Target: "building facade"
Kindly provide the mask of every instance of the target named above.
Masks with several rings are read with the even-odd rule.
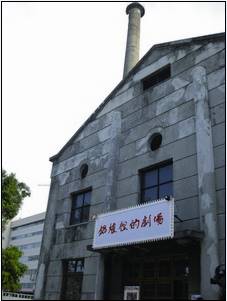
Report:
[[[20,261],[28,267],[28,270],[20,280],[21,286],[21,292],[26,293],[34,293],[36,277],[37,275],[38,262],[40,253],[41,241],[42,241],[43,231],[45,216],[45,212],[38,214],[28,217],[14,221],[10,223],[10,232],[9,236],[8,245],[17,246],[23,253],[22,257],[21,257]]]
[[[50,190],[35,293],[35,299],[111,299],[124,299],[125,291],[129,286],[139,290],[140,299],[190,299],[194,295],[199,295],[208,300],[219,298],[219,286],[210,283],[216,267],[225,262],[225,86],[225,35],[221,33],[164,43],[153,46],[142,59],[135,62],[134,52],[137,57],[139,22],[145,10],[137,3],[128,6],[129,22],[124,78],[61,150],[58,154],[49,159],[53,162]],[[174,234],[171,239],[111,247],[95,249],[93,245],[95,223],[100,213],[111,212],[169,197],[174,199]]]

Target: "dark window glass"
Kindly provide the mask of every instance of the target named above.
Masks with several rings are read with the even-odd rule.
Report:
[[[154,186],[158,184],[158,171],[156,170],[151,170],[153,171],[148,171],[148,172],[144,174],[144,184],[146,187],[150,187]]]
[[[78,208],[83,206],[83,196],[84,198],[83,194],[78,195],[74,196],[75,199],[73,200],[72,207],[74,208]]]
[[[81,219],[81,216],[82,208],[78,208],[78,209],[72,211],[71,216],[71,224],[73,224],[80,223]]]
[[[153,135],[152,136],[150,140],[150,147],[152,151],[153,151],[159,148],[162,142],[162,135],[160,133],[156,133]]]
[[[173,195],[172,190],[172,182],[169,183],[160,185],[159,188],[159,198],[162,198],[168,195],[169,197],[169,195]]]
[[[89,206],[87,206],[83,208],[82,216],[82,220],[85,221],[89,219]]]
[[[161,167],[159,170],[159,182],[160,184],[163,183],[167,182],[172,181],[172,165],[166,165],[168,166]]]
[[[80,172],[82,180],[84,178],[85,178],[88,172],[88,165],[87,164],[83,164],[81,167]]]
[[[152,187],[154,188],[149,188],[144,190],[143,192],[144,196],[143,194],[143,200],[146,202],[153,200],[158,198],[158,188],[156,187]]]
[[[85,192],[78,194],[74,194],[72,197],[72,208],[71,215],[70,224],[78,224],[83,222],[87,222],[89,219],[90,200],[91,198],[91,191],[85,191]]]
[[[89,190],[84,196],[84,203],[85,207],[86,205],[90,205],[91,193]]]
[[[158,167],[145,171],[144,170],[141,174],[141,202],[146,202],[154,200],[160,199],[166,196],[173,196],[173,182],[172,163],[168,163],[168,164],[158,166]]]

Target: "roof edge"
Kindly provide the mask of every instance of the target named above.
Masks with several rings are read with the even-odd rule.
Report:
[[[137,69],[140,64],[144,62],[144,61],[150,54],[154,49],[159,48],[170,46],[174,47],[175,46],[181,46],[184,44],[188,44],[194,42],[206,40],[221,39],[225,38],[225,32],[220,32],[222,33],[211,34],[202,36],[198,36],[194,37],[171,41],[157,44],[153,45],[146,53],[137,63],[130,71],[117,85],[111,92],[97,108],[88,118],[61,149],[58,153],[54,155],[49,158],[49,161],[54,162],[62,153],[66,148],[85,127],[89,122],[93,121],[95,117],[102,109],[113,95],[128,79]]]

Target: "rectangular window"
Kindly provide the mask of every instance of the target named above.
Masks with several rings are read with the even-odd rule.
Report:
[[[152,168],[141,171],[141,202],[147,202],[155,200],[160,199],[168,195],[169,196],[173,196],[173,178],[172,163],[169,162]]]
[[[37,231],[35,232],[23,234],[16,236],[12,236],[11,240],[15,240],[24,238],[31,237],[37,235],[42,235],[43,231]]]
[[[23,245],[18,246],[20,245],[16,246],[21,250],[30,249],[35,248],[39,248],[41,245],[41,243],[39,242],[35,243],[34,243]]]
[[[70,222],[71,225],[86,222],[89,220],[89,214],[91,195],[91,190],[76,194],[72,194],[72,206]]]
[[[39,220],[41,221],[33,222],[29,223],[25,225],[14,227],[13,227],[11,231],[21,230],[30,228],[31,226],[35,226],[36,224],[36,226],[40,224],[44,224],[44,220]]]
[[[142,80],[143,86],[143,90],[145,90],[161,82],[162,82],[167,79],[170,78],[171,74],[170,63],[162,68],[151,74]]]
[[[76,259],[64,261],[63,264],[63,269],[64,273],[62,289],[62,298],[60,299],[67,300],[80,300],[81,298],[81,292],[83,276],[84,266],[84,260],[85,259],[81,258],[80,259]]]
[[[39,259],[39,255],[34,255],[32,256],[28,256],[28,261],[32,261],[37,260]]]

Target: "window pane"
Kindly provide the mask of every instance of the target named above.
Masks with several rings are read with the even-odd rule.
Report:
[[[76,268],[76,261],[68,261],[67,271],[70,272],[75,272]]]
[[[173,195],[172,186],[173,186],[172,182],[170,183],[164,184],[159,186],[159,198],[162,198],[167,195],[171,195],[171,196]]]
[[[84,261],[83,260],[79,260],[77,261],[76,272],[83,272],[84,268]]]
[[[84,206],[89,205],[90,205],[91,194],[90,190],[89,192],[84,193]]]
[[[85,222],[89,220],[89,206],[85,207],[83,207],[82,219],[81,222]]]
[[[81,208],[79,209],[73,210],[71,214],[71,220],[70,224],[76,224],[81,222]]]
[[[159,171],[159,183],[161,184],[165,182],[172,181],[173,176],[172,175],[172,163],[171,165],[165,166],[160,168]]]
[[[151,170],[153,171],[149,171],[145,173],[144,172],[143,183],[143,188],[154,186],[158,184],[158,174],[157,170]]]
[[[74,197],[76,198],[73,200],[73,204],[72,207],[73,209],[78,208],[83,206],[83,194],[80,194]]]
[[[158,197],[157,191],[157,187],[152,187],[154,188],[147,189],[143,191],[142,196],[142,201],[147,202],[152,200],[156,200]]]

